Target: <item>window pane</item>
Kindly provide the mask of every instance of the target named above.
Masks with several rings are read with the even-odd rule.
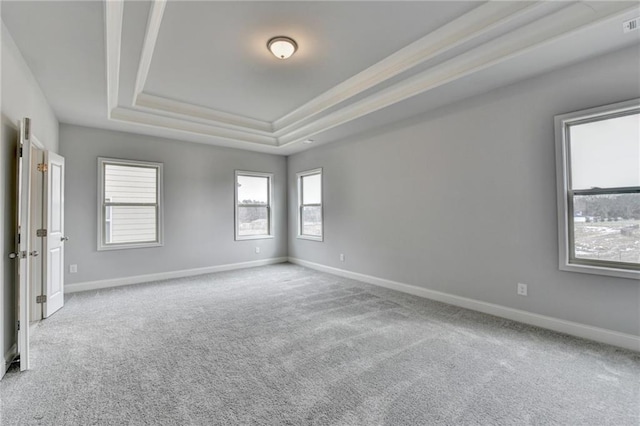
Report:
[[[570,145],[572,189],[609,188],[635,186],[640,186],[640,114],[636,113],[625,116],[570,126]]]
[[[268,184],[269,178],[265,177],[247,176],[238,175],[237,179],[238,191],[238,204],[262,204],[267,205],[269,196],[268,191]]]
[[[105,243],[109,244],[110,243],[112,238],[111,235],[111,224],[110,220],[105,222]]]
[[[574,196],[574,237],[575,257],[581,259],[592,259],[640,264],[640,194],[635,193],[631,194],[601,195],[586,195]]]
[[[122,165],[105,164],[105,201],[117,203],[157,203],[157,169],[152,167],[146,167]]]
[[[314,174],[316,175],[302,176],[302,204],[319,204],[322,202],[321,191],[321,174]]]
[[[313,206],[311,207],[302,207],[301,219],[301,223],[302,227],[301,232],[302,235],[317,236],[319,237],[322,236],[322,223],[321,206]]]
[[[268,207],[238,207],[238,235],[242,236],[263,235],[269,235],[268,214]]]
[[[152,242],[157,241],[157,234],[156,219],[157,211],[155,206],[111,206],[111,211],[110,230],[111,240],[106,242],[111,244],[141,242]]]

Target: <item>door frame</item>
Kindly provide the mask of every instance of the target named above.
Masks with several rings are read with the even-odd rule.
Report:
[[[16,167],[17,206],[16,247],[13,255],[17,262],[16,276],[17,280],[16,284],[18,296],[16,303],[17,307],[17,345],[19,356],[20,371],[28,370],[30,362],[30,352],[29,348],[30,342],[30,297],[31,283],[30,279],[32,251],[30,247],[31,239],[31,230],[30,226],[31,210],[31,136],[32,126],[30,118],[26,117],[20,121],[19,132],[19,138],[16,155],[17,162]]]
[[[31,218],[30,222],[31,242],[31,249],[39,252],[41,255],[31,258],[30,289],[30,326],[44,318],[43,305],[38,303],[36,297],[44,295],[43,248],[42,237],[37,237],[37,230],[45,228],[44,221],[44,175],[37,169],[37,165],[44,162],[44,158],[46,149],[40,140],[36,136],[32,134],[31,139],[32,144],[31,159]]]

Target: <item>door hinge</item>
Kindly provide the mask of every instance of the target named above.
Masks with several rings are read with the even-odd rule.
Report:
[[[37,170],[40,172],[47,172],[48,170],[48,165],[45,163],[39,163],[37,167]]]
[[[45,229],[38,229],[36,232],[36,236],[39,237],[46,237],[47,235],[47,230]]]
[[[46,295],[36,296],[36,303],[40,304],[41,303],[46,303],[47,299]]]
[[[24,119],[25,123],[25,139],[28,140],[30,139],[31,133],[31,120],[30,118],[26,118]]]
[[[19,332],[20,328],[20,321],[17,321],[17,329]]]
[[[19,157],[23,157],[23,148],[22,143],[19,148]]]

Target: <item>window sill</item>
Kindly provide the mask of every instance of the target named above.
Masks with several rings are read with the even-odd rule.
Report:
[[[252,240],[269,239],[271,239],[276,238],[272,235],[265,235],[245,236],[239,236],[235,235],[235,241]]]
[[[298,235],[297,238],[300,239],[323,242],[323,237],[321,236],[314,236],[302,235]]]
[[[560,264],[560,270],[571,272],[585,273],[589,274],[605,276],[640,280],[640,271],[620,269],[618,268],[611,268],[599,266],[563,263]]]
[[[129,243],[123,244],[103,245],[98,247],[97,250],[100,251],[123,250],[126,249],[147,248],[160,247],[164,246],[163,242],[146,242],[144,243]]]

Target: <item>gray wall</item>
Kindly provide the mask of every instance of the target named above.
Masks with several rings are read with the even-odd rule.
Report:
[[[289,255],[296,258],[514,308],[636,335],[640,334],[640,282],[633,280],[559,271],[553,117],[558,114],[629,99],[640,96],[640,57],[638,49],[634,47],[562,69],[469,99],[405,122],[338,143],[323,146],[289,157],[289,216],[296,216],[295,172],[318,167],[324,168],[325,242],[296,239],[295,219],[289,223]],[[529,297],[516,296],[517,282],[529,284]],[[344,263],[339,261],[339,253],[347,255]]]
[[[0,276],[2,280],[2,289],[0,293],[0,305],[2,309],[0,331],[2,335],[0,342],[0,356],[5,356],[16,341],[16,317],[17,296],[15,278],[15,269],[16,262],[8,259],[8,254],[15,249],[15,158],[17,143],[19,121],[25,117],[31,117],[34,135],[51,151],[58,152],[58,122],[39,86],[12,38],[2,22],[1,35],[1,72],[0,173],[0,200],[2,204],[0,220],[0,241],[2,248],[0,263]],[[0,377],[4,372],[1,367]]]
[[[70,239],[65,247],[65,283],[68,284],[198,268],[287,256],[286,157],[202,145],[126,133],[60,124],[60,148],[66,162],[65,207],[65,232]],[[97,160],[100,156],[113,158],[164,162],[164,247],[104,251],[97,252]],[[235,169],[274,173],[274,213],[275,239],[234,241],[234,173]],[[78,274],[69,274],[69,264],[78,264]],[[262,248],[260,254],[255,253],[255,246]]]

